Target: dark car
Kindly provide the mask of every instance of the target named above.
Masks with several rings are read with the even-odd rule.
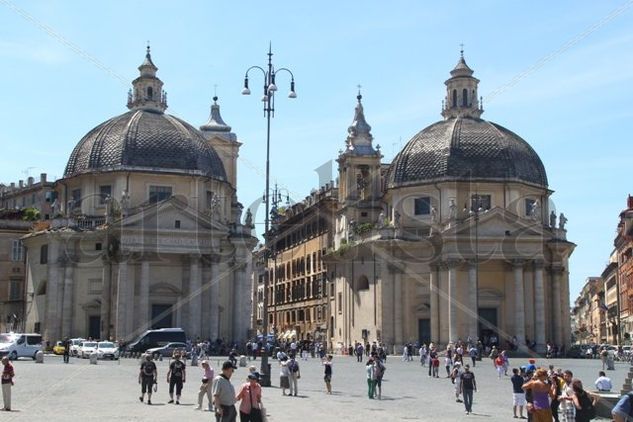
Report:
[[[149,349],[152,349],[164,346],[169,343],[178,342],[185,343],[187,340],[185,332],[180,328],[163,328],[161,329],[157,329],[149,330],[144,333],[126,347],[127,352],[140,352],[142,353]]]
[[[184,353],[184,357],[189,357],[191,352],[190,348],[186,343],[176,342],[172,342],[160,347],[152,348],[146,350],[146,353],[150,355],[155,359],[157,359],[162,356],[163,357],[171,357],[177,351]]]

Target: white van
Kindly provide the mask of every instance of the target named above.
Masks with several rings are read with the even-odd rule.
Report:
[[[15,360],[21,357],[27,357],[35,359],[35,354],[42,349],[42,337],[40,334],[32,333],[2,333],[0,336],[0,356],[9,356],[10,359]]]

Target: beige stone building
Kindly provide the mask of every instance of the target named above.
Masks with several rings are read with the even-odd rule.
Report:
[[[605,326],[604,330],[606,333],[606,342],[610,344],[615,344],[619,345],[622,341],[619,330],[620,325],[619,314],[619,288],[617,278],[617,255],[614,251],[609,260],[609,263],[604,270],[601,277],[604,281],[604,309],[606,313],[606,317],[604,322]]]
[[[256,241],[251,235],[250,216],[242,223],[242,207],[236,196],[236,162],[240,143],[223,120],[215,97],[209,121],[198,130],[183,120],[166,113],[167,99],[148,50],[128,97],[128,111],[95,127],[78,142],[69,158],[63,177],[54,184],[57,195],[51,214],[57,216],[46,229],[36,231],[24,238],[27,254],[27,331],[41,332],[50,343],[69,335],[130,340],[149,327],[182,327],[189,337],[234,340],[246,339],[249,330],[251,251]]]
[[[339,156],[339,203],[334,235],[334,250],[327,257],[327,265],[335,284],[335,298],[332,310],[332,344],[341,346],[365,339],[397,346],[416,341],[442,343],[479,338],[486,343],[502,343],[515,338],[519,346],[535,342],[537,351],[543,351],[548,341],[564,346],[570,345],[569,258],[575,246],[566,239],[565,216],[550,208],[551,191],[544,166],[538,155],[527,142],[506,128],[480,118],[483,111],[477,92],[478,82],[462,56],[446,82],[446,93],[442,113],[444,119],[427,127],[414,136],[393,160],[383,177],[380,148],[374,145],[370,125],[366,122],[360,94],[353,123],[349,128],[345,150]]]
[[[598,344],[605,343],[607,335],[606,324],[606,312],[603,305],[605,296],[604,281],[601,277],[588,277],[577,299],[576,299],[572,313],[576,321],[577,330],[574,334],[578,343],[583,344]]]

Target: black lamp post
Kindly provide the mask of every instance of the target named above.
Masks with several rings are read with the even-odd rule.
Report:
[[[265,251],[266,263],[270,255],[269,235],[270,215],[270,188],[269,184],[270,180],[270,134],[271,118],[274,117],[274,102],[275,94],[278,88],[275,83],[277,73],[284,71],[290,74],[291,80],[289,98],[296,98],[294,76],[290,70],[286,68],[275,69],[272,63],[272,58],[273,54],[269,45],[267,69],[257,66],[252,66],[245,72],[244,87],[241,94],[246,95],[250,95],[249,82],[249,72],[254,69],[260,70],[264,77],[263,95],[262,98],[264,115],[267,120],[266,149],[266,160],[265,191],[264,195],[265,203],[265,224],[264,239],[266,247]],[[263,317],[263,322],[262,327],[265,345],[268,339],[268,277],[264,277],[263,305],[262,309]],[[263,386],[271,386],[270,371],[268,363],[268,352],[262,354],[261,364],[260,383]]]

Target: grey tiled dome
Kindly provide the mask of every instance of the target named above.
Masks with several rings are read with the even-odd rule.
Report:
[[[83,137],[74,149],[66,166],[64,177],[97,171],[114,171],[118,170],[139,171],[163,171],[177,173],[196,174],[226,180],[226,174],[222,162],[215,151],[205,140],[199,131],[187,123],[173,116],[156,111],[139,109],[130,111],[100,124]]]
[[[412,138],[392,162],[388,178],[389,188],[410,184],[438,181],[460,181],[479,180],[502,181],[520,181],[544,187],[548,184],[545,169],[539,157],[527,142],[511,131],[497,124],[480,119],[467,117],[457,117],[438,122],[424,129]]]

